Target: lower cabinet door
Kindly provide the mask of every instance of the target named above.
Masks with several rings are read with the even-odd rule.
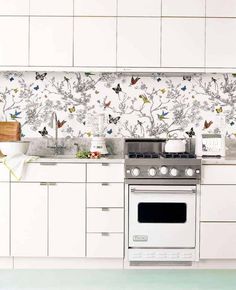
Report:
[[[54,257],[85,257],[85,184],[56,183],[55,185],[50,185],[49,188],[49,256]]]
[[[30,257],[42,257],[47,256],[47,186],[36,183],[12,183],[11,186],[11,256]]]
[[[9,183],[5,182],[7,183],[0,183],[0,257],[2,257],[9,256],[10,252],[9,251],[9,230],[10,226],[9,223],[10,219],[9,214],[9,200],[10,194],[9,190],[10,186]]]
[[[224,223],[201,223],[200,242],[200,259],[236,259],[236,223],[228,223],[222,222]]]
[[[94,258],[123,258],[123,234],[121,233],[90,233],[88,234],[87,235],[87,257]]]

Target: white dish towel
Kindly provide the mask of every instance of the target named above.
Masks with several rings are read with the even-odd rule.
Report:
[[[31,161],[38,159],[38,157],[36,156],[28,156],[24,154],[16,154],[18,155],[13,155],[4,157],[2,160],[3,163],[14,177],[15,177],[15,179],[19,181],[22,177],[23,172],[24,170],[25,164]]]

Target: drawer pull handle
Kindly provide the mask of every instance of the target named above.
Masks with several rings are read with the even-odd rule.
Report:
[[[109,186],[109,183],[103,183],[100,185],[105,186]]]
[[[50,183],[47,184],[51,186],[56,186],[58,184],[54,182],[50,182]]]
[[[47,183],[45,182],[40,182],[40,185],[43,186],[47,186]]]
[[[45,166],[54,166],[58,164],[55,162],[41,162],[40,165]]]
[[[102,232],[101,235],[104,236],[109,236],[109,233],[107,232]]]
[[[109,211],[109,208],[105,207],[104,208],[103,206],[102,211]]]
[[[102,163],[102,166],[109,166],[109,163]]]

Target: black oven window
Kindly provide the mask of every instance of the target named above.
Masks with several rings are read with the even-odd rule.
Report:
[[[138,222],[141,223],[185,223],[187,219],[187,207],[186,203],[139,203],[138,206]]]

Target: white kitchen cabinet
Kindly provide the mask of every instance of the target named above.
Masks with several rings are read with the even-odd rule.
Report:
[[[201,223],[200,234],[200,259],[236,259],[236,223]]]
[[[31,0],[0,0],[0,15],[8,15],[12,16],[17,15],[28,15],[29,13],[29,1]]]
[[[101,163],[99,164],[87,164],[87,182],[110,182],[114,183],[119,182],[124,182],[124,164],[123,164]]]
[[[236,17],[236,1],[234,0],[226,0],[228,1],[220,0],[206,0],[206,17]]]
[[[201,221],[230,221],[236,221],[236,185],[201,185]]]
[[[49,186],[49,257],[85,257],[85,219],[86,215],[85,210],[85,184],[68,183],[70,184],[57,183],[57,184]]]
[[[106,207],[120,207],[120,208],[124,207],[124,184],[122,183],[88,183],[87,186],[87,207],[101,207],[99,208]]]
[[[205,38],[204,34],[205,30],[205,20],[200,18],[162,18],[162,67],[175,67],[179,68],[184,67],[200,67],[204,68],[204,54]]]
[[[202,184],[213,184],[211,185],[224,184],[228,185],[232,184],[236,184],[236,178],[235,180],[236,172],[236,166],[234,165],[203,165],[202,168]]]
[[[97,17],[93,18],[89,17],[76,17],[74,25],[74,65],[84,67],[116,67],[116,17]]]
[[[0,183],[0,257],[10,256],[9,246],[10,244],[9,237],[10,239],[10,231],[9,233],[10,225],[10,184],[6,182],[4,183]]]
[[[116,16],[116,12],[117,6],[116,4],[117,0],[74,0],[74,15],[77,16]]]
[[[11,186],[11,255],[18,257],[43,257],[47,256],[47,191],[47,187],[39,184],[40,183],[12,183]]]
[[[22,182],[85,182],[86,174],[86,169],[85,164],[67,163],[45,162],[40,163],[28,163],[25,167],[21,181]],[[13,178],[12,176],[12,180],[14,180]]]
[[[137,1],[129,0],[118,0],[118,16],[160,16],[161,14],[161,0],[141,0]]]
[[[220,67],[236,68],[236,44],[234,31],[236,30],[236,19],[229,19],[215,18],[213,19],[207,19],[206,22],[206,66],[214,68],[215,67],[222,68]]]
[[[118,18],[117,37],[117,66],[120,67],[160,67],[160,18],[138,18],[125,17],[123,18]]]
[[[123,249],[124,245],[123,238],[124,240],[123,234],[119,233],[111,233],[113,234],[105,233],[91,233],[87,234],[87,257],[94,258],[123,258],[123,254],[124,250]]]
[[[205,17],[205,0],[174,0],[176,1],[170,0],[162,0],[162,16],[170,16],[197,17]]]
[[[30,66],[72,66],[73,58],[73,17],[30,17]]]
[[[73,0],[30,0],[30,15],[55,16],[73,16]]]
[[[118,232],[122,233],[124,230],[124,210],[121,208],[88,208],[87,211],[87,232],[100,232],[98,233],[105,232],[111,233],[114,232]]]
[[[1,162],[0,164],[0,182],[5,181],[9,181],[10,179],[10,175],[8,170]]]
[[[29,21],[28,17],[16,17],[0,16],[0,33],[1,37],[0,48],[0,66],[28,66],[28,39],[29,25]]]

